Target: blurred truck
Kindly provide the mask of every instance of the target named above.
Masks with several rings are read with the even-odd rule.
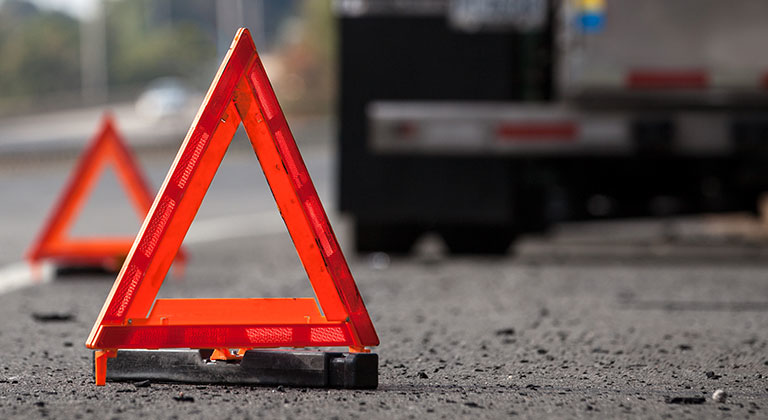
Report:
[[[339,93],[340,209],[354,217],[356,250],[406,253],[423,232],[437,232],[454,253],[503,253],[520,233],[542,231],[556,222],[602,218],[657,216],[756,209],[758,195],[768,187],[768,53],[763,46],[768,37],[768,2],[761,0],[467,0],[339,0],[334,4],[339,26]]]

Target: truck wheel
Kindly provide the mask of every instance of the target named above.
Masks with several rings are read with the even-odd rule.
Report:
[[[502,255],[506,254],[510,246],[516,235],[514,229],[503,226],[467,226],[455,227],[456,226],[438,229],[448,248],[452,254],[471,254]]]
[[[364,222],[357,222],[355,226],[355,245],[356,251],[361,253],[378,252],[384,252],[392,254],[406,254],[410,252],[412,247],[416,240],[423,231],[416,226],[407,224]]]

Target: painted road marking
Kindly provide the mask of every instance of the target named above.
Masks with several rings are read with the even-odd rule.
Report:
[[[7,293],[30,285],[46,283],[50,282],[54,276],[54,267],[50,264],[39,264],[34,268],[25,261],[8,264],[0,269],[0,294]]]

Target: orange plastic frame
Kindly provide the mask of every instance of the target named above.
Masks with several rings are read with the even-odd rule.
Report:
[[[353,351],[367,351],[366,346],[377,346],[379,340],[364,304],[262,65],[248,31],[240,28],[222,64],[143,225],[86,343],[88,348],[96,349],[96,384],[104,384],[106,376],[106,359],[115,355],[117,349],[201,348],[238,349],[273,347],[348,346]],[[317,298],[317,304],[313,298],[251,299],[154,299],[164,279],[238,126],[242,122]]]
[[[68,233],[87,197],[95,185],[96,181],[108,164],[112,164],[140,219],[144,219],[151,207],[153,195],[137,164],[136,160],[116,129],[112,117],[106,113],[102,119],[101,127],[84,152],[37,239],[32,245],[27,253],[27,260],[34,265],[46,259],[62,264],[79,265],[93,265],[116,268],[128,254],[133,242],[133,237],[100,237],[71,239]],[[182,262],[185,258],[184,253],[180,251],[178,259]]]

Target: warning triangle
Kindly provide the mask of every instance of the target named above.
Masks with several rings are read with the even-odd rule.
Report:
[[[100,237],[70,238],[69,233],[87,198],[108,165],[112,166],[135,209],[140,219],[145,217],[152,204],[152,193],[138,166],[135,158],[120,136],[110,115],[107,113],[103,116],[100,128],[83,153],[37,239],[32,245],[27,253],[27,259],[32,265],[49,259],[59,265],[96,266],[115,268],[126,258],[133,242],[133,237]],[[179,256],[179,260],[185,260],[183,251]]]
[[[352,351],[366,351],[365,346],[378,346],[379,340],[368,313],[257,53],[248,29],[240,28],[177,155],[86,342],[88,348],[101,350],[96,353],[96,384],[103,384],[106,376],[106,358],[114,356],[117,349],[196,348],[211,349],[241,349],[275,347],[306,347],[349,346]],[[233,299],[155,299],[174,258],[238,127],[242,122],[317,298]]]

